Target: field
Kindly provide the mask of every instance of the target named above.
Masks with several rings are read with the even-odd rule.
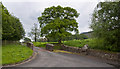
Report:
[[[79,47],[80,48],[87,44],[88,44],[89,48],[92,49],[97,49],[101,50],[110,51],[117,52],[118,50],[113,48],[110,46],[104,45],[103,42],[104,44],[104,40],[102,39],[97,40],[99,39],[85,39],[83,40],[75,40],[63,41],[61,42],[65,45],[75,47]],[[56,42],[33,42],[34,46],[41,47],[45,48],[45,44],[50,43],[58,43]],[[56,47],[55,46],[55,48],[56,48]]]
[[[64,41],[64,44],[68,46],[79,47],[79,48],[84,46],[84,45],[89,43],[91,40],[92,39],[87,39],[83,40],[76,40]]]
[[[6,45],[2,46],[2,65],[8,64],[12,64],[23,61],[24,60],[30,57],[31,56],[32,56],[33,51],[29,48],[25,46],[23,46],[16,44],[12,44],[10,45]]]
[[[45,48],[45,45],[48,43],[58,43],[56,42],[33,42],[34,46],[39,47]]]
[[[98,45],[98,43],[96,39],[85,39],[83,40],[76,40],[64,41],[64,44],[68,46],[79,47],[80,48],[87,44],[88,44],[89,48],[95,49],[94,48],[96,49],[98,49],[96,48],[101,49],[97,47],[100,47],[100,45]]]
[[[85,46],[83,45],[90,43],[88,42],[92,41],[92,39],[87,39],[83,40],[72,40],[66,41],[62,41],[63,44],[70,46],[76,47],[80,47]],[[48,43],[59,43],[57,42],[33,42],[34,46],[38,47],[42,47],[45,48],[45,45]]]

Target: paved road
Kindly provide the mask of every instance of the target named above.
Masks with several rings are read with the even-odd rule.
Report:
[[[36,57],[36,58],[29,62],[18,66],[16,67],[114,67],[110,65],[109,65],[104,62],[100,61],[100,58],[99,60],[97,59],[89,58],[91,57],[82,56],[74,54],[60,53],[58,53],[50,52],[40,48],[34,48],[37,50],[38,54]]]

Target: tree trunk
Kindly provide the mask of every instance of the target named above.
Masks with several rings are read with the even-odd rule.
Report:
[[[61,44],[61,39],[60,40],[59,38],[58,43]]]
[[[36,41],[36,32],[35,34],[35,43]]]

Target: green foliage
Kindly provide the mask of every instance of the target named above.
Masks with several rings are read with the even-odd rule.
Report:
[[[51,37],[47,37],[47,41],[50,42],[56,42],[59,41],[55,38]],[[63,37],[63,39],[64,39],[64,38]]]
[[[100,2],[97,6],[97,7],[94,12],[93,15],[91,27],[92,28],[94,32],[94,36],[97,38],[99,39],[97,40],[102,40],[100,39],[104,40],[103,43],[103,44],[105,48],[116,49],[114,50],[119,49],[120,52],[120,35],[119,37],[120,31],[120,2]],[[100,45],[100,42],[99,43]]]
[[[33,42],[34,46],[38,47],[42,47],[45,48],[47,43],[58,43],[56,42]]]
[[[12,64],[23,61],[24,60],[25,60],[31,56],[32,56],[33,51],[29,48],[25,46],[23,46],[16,44],[18,45],[14,44],[10,44],[12,45],[8,45],[2,46],[2,62],[3,66],[5,64]]]
[[[75,17],[76,19],[79,15],[76,10],[70,7],[66,7],[56,6],[58,7],[53,6],[52,7],[46,8],[42,14],[42,16],[37,18],[39,19],[38,20],[40,24],[41,30],[41,36],[51,37],[57,39],[59,42],[60,44],[62,39],[63,38],[70,35],[72,34],[69,32],[74,31],[77,33],[78,33],[78,29],[76,28],[78,28],[78,24],[75,19]]]
[[[115,49],[111,47],[113,46],[106,46],[105,48],[104,41],[106,40],[102,39],[85,39],[83,40],[76,40],[64,41],[64,44],[68,46],[79,47],[81,48],[82,47],[87,44],[89,45],[87,46],[91,49],[97,49],[102,50],[115,52],[119,52],[119,49]]]
[[[39,47],[41,47],[45,48],[45,45],[49,42],[33,42],[34,46]]]
[[[72,39],[81,40],[89,38],[85,35],[83,34],[82,34],[75,34],[73,35],[64,37],[63,39],[64,41],[67,40],[74,40]]]
[[[76,47],[80,47],[80,48],[84,46],[85,44],[89,44],[87,43],[92,39],[85,39],[83,40],[76,40],[64,41],[64,44],[70,46]]]
[[[16,41],[21,39],[22,38],[23,38],[25,33],[21,23],[19,19],[16,17],[10,14],[6,8],[7,7],[4,7],[1,3],[2,7],[2,40],[12,40]]]
[[[46,44],[50,43],[51,44],[56,44],[55,47],[54,45],[54,49],[58,49],[56,50],[61,49],[61,45],[60,47],[58,43],[57,45],[56,43],[58,42],[33,42],[34,46],[39,47],[45,48],[46,46]]]
[[[25,37],[24,40],[24,42],[31,42],[31,39],[27,37]]]

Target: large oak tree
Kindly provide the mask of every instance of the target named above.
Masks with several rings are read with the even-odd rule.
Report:
[[[71,35],[71,32],[74,31],[76,33],[78,33],[78,22],[77,24],[75,17],[76,19],[79,15],[76,10],[70,7],[66,7],[56,6],[58,7],[53,6],[52,7],[46,8],[45,9],[43,13],[42,12],[42,16],[38,17],[38,21],[39,21],[41,29],[41,34],[42,36],[51,37],[58,40],[59,43],[61,43],[62,38],[66,37],[67,36]]]

